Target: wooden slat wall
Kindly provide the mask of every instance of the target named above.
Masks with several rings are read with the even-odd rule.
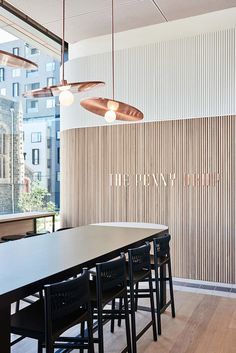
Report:
[[[236,281],[235,236],[235,173],[236,121],[234,116],[196,119],[88,128],[75,129],[62,132],[61,143],[62,172],[61,181],[61,208],[63,225],[76,226],[97,222],[110,221],[135,221],[168,224],[172,237],[172,250],[174,275],[180,277],[232,283]],[[109,173],[117,173],[133,175],[142,174],[175,173],[174,186],[169,179],[167,187],[162,181],[159,187],[136,185],[134,181],[129,187],[109,186]],[[216,184],[188,186],[184,185],[184,173],[220,173],[220,180]]]

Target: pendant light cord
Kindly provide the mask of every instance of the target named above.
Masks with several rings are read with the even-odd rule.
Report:
[[[115,64],[114,47],[114,0],[112,0],[112,97],[114,101],[115,84]]]
[[[62,40],[61,53],[61,57],[62,73],[62,81],[64,84],[64,58],[65,42],[65,0],[62,0]]]

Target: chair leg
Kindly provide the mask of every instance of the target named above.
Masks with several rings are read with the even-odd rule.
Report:
[[[112,312],[112,316],[110,328],[110,332],[113,333],[114,333],[114,320],[115,322],[114,318],[115,304],[115,299],[113,299],[112,302],[112,309],[111,307]]]
[[[134,293],[134,286],[131,282],[130,285],[130,297],[131,315],[131,329],[132,347],[132,351],[133,353],[137,353],[136,335],[136,329],[135,314],[135,310]]]
[[[127,345],[127,352],[130,353],[132,352],[131,340],[130,333],[129,313],[128,305],[127,292],[126,295],[124,297],[124,302],[125,320],[126,335]],[[122,311],[122,299],[120,298],[121,299],[119,304]]]
[[[155,266],[154,274],[155,276],[155,284],[156,300],[157,317],[158,333],[160,336],[161,334],[161,319],[160,306],[159,289],[158,271],[158,268]]]
[[[151,271],[150,271],[148,279],[149,281],[149,290],[150,298],[151,314],[152,320],[153,336],[153,340],[156,341],[157,341],[157,330],[156,325],[155,310],[153,294],[153,287],[152,282]]]
[[[135,286],[135,311],[137,311],[138,307],[138,294],[139,286],[139,282],[137,282]]]
[[[100,353],[104,353],[104,347],[103,332],[103,328],[102,311],[102,304],[100,303],[98,303],[97,313],[98,315],[98,352]]]
[[[19,299],[16,303],[15,310],[15,312],[18,312],[20,309],[20,301]]]
[[[89,317],[87,321],[88,333],[88,353],[94,353],[94,350],[93,335],[92,318],[93,317]]]
[[[43,353],[43,350],[42,343],[39,339],[38,341],[38,353]]]
[[[170,296],[171,302],[171,306],[172,316],[173,318],[175,317],[175,313],[174,296],[173,291],[172,274],[171,265],[171,261],[169,258],[168,264],[168,268],[169,282]]]
[[[46,347],[46,353],[54,353],[54,349],[53,344],[52,342],[47,342],[46,345],[45,349]],[[38,352],[42,353],[42,351],[40,351]]]
[[[118,327],[121,327],[121,322],[122,308],[122,298],[119,298],[119,312],[120,314],[118,320]]]
[[[81,329],[80,334],[82,338],[84,338],[85,324],[85,322],[82,322],[81,325]],[[84,353],[84,349],[82,348],[80,348],[80,353]]]

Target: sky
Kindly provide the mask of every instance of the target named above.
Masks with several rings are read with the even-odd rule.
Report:
[[[17,38],[4,30],[0,28],[0,43],[3,43],[11,41],[18,39]]]

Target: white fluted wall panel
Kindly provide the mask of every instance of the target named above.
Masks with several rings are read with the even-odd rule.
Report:
[[[183,38],[171,41],[155,43],[144,46],[116,51],[115,57],[116,63],[116,98],[135,106],[144,112],[144,122],[162,120],[231,115],[236,115],[235,99],[236,95],[235,88],[235,66],[236,62],[235,39],[235,28],[204,34],[189,38]],[[111,96],[111,57],[110,52],[72,60],[66,64],[66,74],[69,81],[81,80],[102,80],[106,81],[106,87],[75,97],[75,103],[70,107],[62,108],[62,130],[79,127],[107,125],[103,119],[83,110],[79,105],[80,99],[86,96]]]

